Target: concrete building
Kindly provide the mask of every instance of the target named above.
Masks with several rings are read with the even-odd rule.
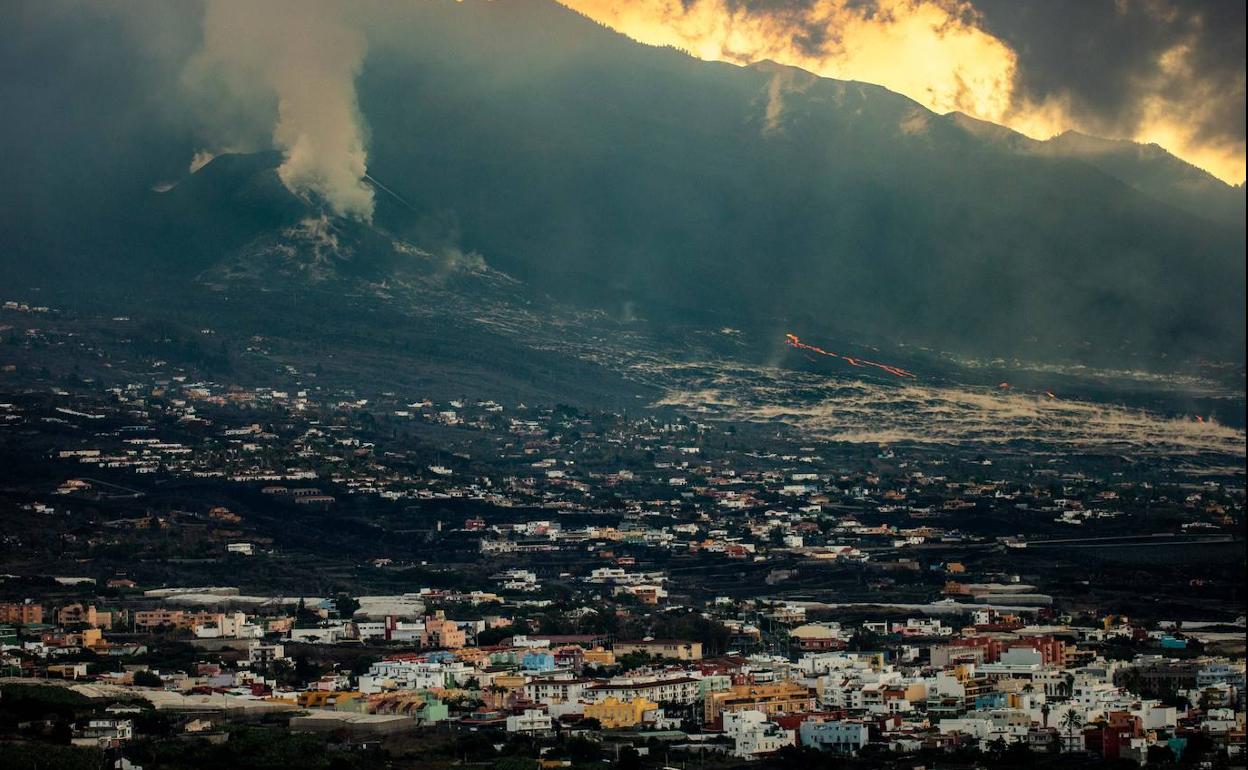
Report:
[[[521,714],[508,716],[506,720],[506,732],[530,733],[550,732],[553,728],[553,719],[547,712],[535,709],[527,709]]]
[[[853,754],[865,747],[868,741],[868,728],[864,723],[837,720],[821,721],[810,720],[802,723],[799,730],[801,745],[842,754]]]
[[[289,724],[290,731],[299,732],[337,732],[341,731],[353,736],[375,736],[388,735],[413,730],[417,724],[417,720],[410,716],[398,714],[370,714],[345,711],[313,710],[308,715],[291,717]]]
[[[795,745],[795,731],[784,729],[767,719],[767,715],[760,711],[752,710],[743,710],[724,714],[723,721],[723,732],[733,739],[732,755],[739,757],[752,757],[775,752],[782,748]]]
[[[706,722],[713,722],[727,712],[755,710],[767,715],[802,713],[815,709],[815,698],[810,688],[790,681],[783,681],[769,684],[751,684],[735,685],[725,691],[710,693],[704,701],[704,717]]]
[[[59,625],[86,625],[93,628],[111,628],[112,622],[112,612],[102,612],[92,605],[86,605],[75,603],[60,608],[56,614],[56,620]]]
[[[523,691],[527,699],[535,703],[552,704],[575,702],[581,700],[587,687],[592,684],[591,680],[567,678],[544,678],[531,680],[523,686]]]
[[[613,646],[613,652],[617,658],[633,653],[640,653],[653,657],[686,661],[694,661],[702,659],[702,646],[700,642],[692,642],[680,640],[647,639],[643,640],[623,640],[616,642]]]
[[[587,704],[584,709],[584,717],[597,719],[605,729],[632,728],[645,721],[647,713],[653,713],[659,708],[658,704],[640,696],[627,701],[622,701],[614,697],[608,697],[599,702]]]
[[[0,623],[33,624],[43,623],[44,614],[42,605],[29,602],[9,603],[0,604]]]
[[[466,633],[453,621],[447,620],[440,610],[436,615],[425,619],[424,629],[420,637],[420,643],[422,647],[456,649],[464,647],[466,643]]]
[[[701,683],[699,679],[686,676],[638,679],[630,678],[615,679],[605,683],[589,687],[585,690],[587,701],[596,702],[610,698],[615,698],[622,701],[637,698],[644,698],[657,703],[671,703],[685,705],[696,703],[701,698]]]

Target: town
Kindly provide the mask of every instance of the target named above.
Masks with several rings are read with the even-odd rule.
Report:
[[[1248,306],[1245,302],[1245,7],[1237,0],[12,0],[0,3],[0,180],[0,770],[1248,770]]]
[[[650,577],[607,566],[581,579],[589,586],[607,586],[598,600],[565,603],[503,598],[497,592],[427,589],[405,594],[325,598],[253,597],[223,586],[140,590],[128,579],[112,579],[96,593],[115,597],[98,603],[73,602],[47,610],[39,599],[1,605],[4,729],[22,740],[51,741],[64,734],[70,745],[139,763],[173,750],[166,737],[220,743],[261,730],[317,735],[341,751],[405,756],[439,750],[480,760],[533,751],[555,767],[607,756],[620,763],[714,755],[746,760],[805,749],[845,756],[976,753],[1022,762],[1022,756],[1071,754],[1152,764],[1190,757],[1243,758],[1243,617],[1226,624],[1160,624],[1155,630],[1112,615],[1092,624],[1028,607],[1008,612],[994,603],[941,616],[896,613],[896,620],[849,622],[817,619],[809,603],[717,598],[701,610],[673,605]],[[542,588],[534,571],[512,568],[495,575],[501,592],[518,597]],[[1011,584],[967,586],[1010,602]],[[1237,655],[1214,654],[1219,641],[1239,635]],[[633,636],[641,627],[680,636]]]
[[[462,763],[555,767],[599,763],[651,767],[804,761],[1016,766],[1128,760],[1143,765],[1244,762],[1244,470],[1235,458],[1209,452],[1181,457],[1064,452],[1037,446],[876,445],[817,442],[786,425],[732,420],[661,404],[620,410],[339,384],[322,372],[304,371],[270,339],[247,339],[235,375],[214,373],[209,346],[180,361],[135,341],[129,318],[60,320],[57,310],[10,302],[0,409],[4,496],[0,497],[0,741],[124,767],[159,766],[190,745],[218,763],[278,751],[277,765],[434,767]]]

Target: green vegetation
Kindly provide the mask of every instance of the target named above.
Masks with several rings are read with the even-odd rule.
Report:
[[[158,770],[220,770],[224,768],[244,767],[256,770],[351,770],[375,767],[377,757],[361,752],[327,751],[324,737],[288,733],[284,730],[244,727],[228,730],[229,739],[223,743],[210,743],[206,741],[157,741],[140,743],[127,753],[135,763]]]
[[[5,770],[99,770],[106,765],[104,753],[99,749],[40,744],[37,750],[26,750],[13,745],[0,745],[0,757]]]

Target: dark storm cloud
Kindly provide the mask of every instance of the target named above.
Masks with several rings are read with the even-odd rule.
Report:
[[[1083,124],[1107,134],[1129,133],[1146,121],[1148,100],[1158,98],[1183,110],[1193,124],[1193,139],[1210,142],[1243,142],[1245,138],[1245,3],[1234,0],[1049,0],[1034,3],[1015,0],[972,0],[983,28],[1011,46],[1017,54],[1016,97],[1041,102],[1051,98],[1066,99],[1069,112]],[[1177,59],[1170,71],[1162,63],[1168,52]]]
[[[1002,124],[1041,140],[1070,129],[1099,136],[1155,143],[1227,181],[1237,183],[1244,179],[1245,105],[1245,6],[1239,0],[629,0],[560,0],[586,14],[646,42],[675,45],[703,57],[745,63],[766,58],[804,68],[826,76],[872,82],[900,92],[939,112],[956,110]]]
[[[1014,96],[1020,109],[1052,100],[1062,101],[1068,114],[1086,131],[1113,136],[1131,136],[1157,115],[1149,113],[1149,104],[1159,99],[1191,121],[1190,141],[1216,144],[1243,143],[1245,134],[1245,3],[1234,0],[972,0],[964,4],[951,0],[944,5],[960,19],[973,24],[1008,44],[1018,54]],[[789,26],[795,44],[812,57],[838,41],[838,31],[820,24],[820,15],[812,12],[822,0],[725,0],[728,11],[769,16]],[[880,0],[849,0],[844,4],[866,19],[884,19],[894,11]],[[1172,53],[1172,67],[1162,64],[1167,53]],[[699,0],[683,0],[687,9]]]

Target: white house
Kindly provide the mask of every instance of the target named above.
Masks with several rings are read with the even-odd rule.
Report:
[[[800,725],[800,737],[802,745],[832,752],[847,754],[856,753],[868,744],[868,727],[861,722],[839,721],[835,720],[823,721],[808,720]]]
[[[530,733],[547,732],[553,730],[553,719],[547,712],[535,709],[526,709],[522,714],[509,716],[506,720],[506,732]]]
[[[777,751],[782,748],[795,745],[795,733],[791,730],[786,730],[769,721],[763,712],[755,710],[744,710],[732,712],[725,712],[722,716],[724,733],[733,739],[732,755],[740,757],[751,757]]]

